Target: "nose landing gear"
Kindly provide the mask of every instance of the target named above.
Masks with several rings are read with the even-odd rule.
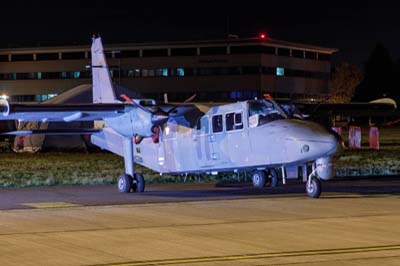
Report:
[[[319,198],[321,193],[321,182],[318,177],[310,175],[306,184],[306,191],[309,197],[314,198]]]

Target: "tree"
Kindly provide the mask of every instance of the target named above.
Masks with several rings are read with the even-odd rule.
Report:
[[[365,65],[364,78],[359,87],[357,87],[355,95],[355,100],[360,101],[368,101],[384,97],[395,97],[397,92],[396,91],[396,86],[395,65],[392,60],[388,50],[384,46],[382,43],[378,43],[373,50],[370,55]]]
[[[332,81],[331,86],[332,84],[331,95],[332,93],[331,101],[335,103],[341,103],[350,102],[355,92],[356,87],[359,85],[363,77],[361,72],[356,65],[353,65],[345,62],[340,64],[336,67],[334,72],[332,76]]]

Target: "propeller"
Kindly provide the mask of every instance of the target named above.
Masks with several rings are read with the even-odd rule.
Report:
[[[160,108],[155,106],[153,109],[155,109],[156,110],[151,110],[152,108],[147,108],[137,103],[130,98],[126,95],[121,93],[120,97],[125,100],[125,103],[133,104],[139,108],[147,112],[150,112],[152,115],[151,121],[154,126],[156,127],[160,126],[164,124],[168,121],[169,118],[171,113],[175,111],[179,106],[180,105],[175,105],[174,107],[167,111],[165,111]],[[193,94],[193,95],[186,99],[183,103],[184,104],[192,101],[196,96],[196,94]]]
[[[186,99],[183,103],[183,104],[191,102],[196,96],[196,94],[193,94],[193,95]],[[172,109],[168,110],[167,114],[169,115],[171,113],[176,110],[179,106],[180,105],[175,105]]]

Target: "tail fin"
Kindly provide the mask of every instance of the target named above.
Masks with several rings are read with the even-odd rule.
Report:
[[[92,69],[93,91],[93,103],[112,103],[119,102],[116,97],[106,60],[103,45],[100,37],[95,37],[94,35],[92,44],[91,49],[92,63],[91,61]]]

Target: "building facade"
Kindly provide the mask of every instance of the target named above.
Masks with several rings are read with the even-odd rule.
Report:
[[[134,91],[145,97],[163,100],[167,93],[169,101],[180,101],[196,93],[196,101],[234,101],[258,97],[266,93],[278,98],[306,99],[311,100],[329,97],[330,86],[331,56],[336,49],[293,43],[267,38],[251,38],[249,39],[230,39],[222,40],[132,44],[104,44],[111,74],[115,83]],[[90,56],[90,45],[84,46],[47,47],[0,49],[0,94],[7,95],[13,101],[42,101],[78,85],[91,83]]]

